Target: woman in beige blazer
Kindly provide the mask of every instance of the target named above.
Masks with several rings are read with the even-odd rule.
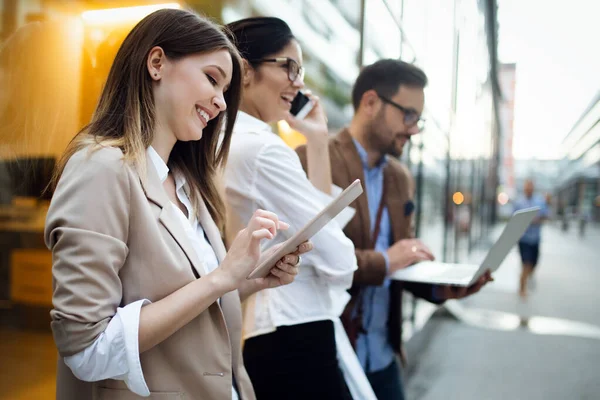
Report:
[[[59,163],[55,177],[55,192],[48,212],[45,239],[53,254],[54,295],[51,326],[59,353],[57,399],[133,399],[149,396],[156,399],[255,399],[253,389],[243,365],[241,353],[241,321],[240,300],[259,290],[290,283],[297,273],[298,255],[311,249],[308,242],[276,264],[267,278],[249,281],[245,278],[258,263],[261,239],[271,239],[288,226],[266,211],[258,210],[226,251],[221,239],[224,222],[224,206],[216,185],[216,172],[227,156],[232,129],[238,109],[241,85],[241,64],[238,54],[219,27],[185,10],[160,10],[143,19],[125,39],[116,56],[91,123],[73,139]],[[225,134],[221,145],[217,136],[223,123]]]

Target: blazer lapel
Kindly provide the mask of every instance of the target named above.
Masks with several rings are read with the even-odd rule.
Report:
[[[146,175],[145,179],[139,176],[146,195],[148,199],[158,205],[161,209],[159,216],[159,221],[163,224],[179,246],[183,250],[191,264],[194,271],[197,276],[202,276],[207,274],[203,264],[198,258],[197,254],[189,240],[187,235],[176,214],[177,211],[170,202],[165,192],[156,170],[149,157],[146,157]]]
[[[198,211],[199,222],[203,229],[216,255],[220,264],[222,262],[226,254],[226,250],[219,230],[209,212],[204,202],[205,201],[201,201],[200,208]]]
[[[336,138],[340,152],[344,160],[346,169],[349,175],[348,185],[356,179],[360,179],[363,188],[365,183],[364,172],[361,159],[348,129],[343,129]],[[365,188],[365,193],[357,198],[351,206],[357,210],[358,217],[362,228],[361,230],[363,237],[363,244],[370,247],[371,239],[370,235],[371,229],[371,225],[367,193]]]

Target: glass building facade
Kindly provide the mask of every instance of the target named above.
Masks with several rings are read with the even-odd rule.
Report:
[[[564,157],[561,163],[561,173],[555,189],[557,212],[568,217],[575,216],[579,219],[591,220],[596,222],[600,222],[600,92],[598,92],[584,112],[577,121],[563,141]]]

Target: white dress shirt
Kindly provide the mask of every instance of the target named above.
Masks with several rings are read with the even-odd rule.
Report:
[[[351,346],[339,318],[350,297],[346,290],[350,288],[357,263],[353,244],[341,230],[354,215],[354,209],[347,208],[312,238],[313,250],[303,255],[299,273],[291,284],[258,292],[248,298],[244,305],[244,321],[243,338],[245,339],[275,331],[278,326],[286,326],[331,319],[334,323],[340,365],[354,398],[376,399]],[[243,112],[238,112],[225,173],[226,198],[228,207],[228,229],[233,234],[245,227],[257,208],[277,213],[279,219],[291,225],[288,231],[279,231],[273,240],[264,242],[267,247],[283,242],[320,212],[334,198],[316,189],[307,178],[297,154],[280,137],[273,133],[269,125]],[[334,194],[341,192],[340,188],[334,187]]]
[[[140,362],[138,341],[139,319],[141,307],[151,302],[145,298],[117,309],[116,315],[112,318],[104,332],[88,347],[75,355],[64,358],[64,362],[72,371],[77,378],[84,381],[97,381],[107,379],[123,380],[131,391],[141,396],[149,396],[150,392],[145,381]],[[198,256],[208,273],[214,271],[218,266],[218,259],[212,247],[206,238],[203,230],[197,219],[186,191],[187,187],[184,176],[176,174],[175,179],[177,197],[187,210],[187,217],[177,205],[168,203],[177,210],[176,214]],[[146,156],[150,158],[162,183],[166,180],[170,169],[155,150],[151,146],[147,149]],[[238,395],[234,387],[232,393],[232,400],[238,400]]]

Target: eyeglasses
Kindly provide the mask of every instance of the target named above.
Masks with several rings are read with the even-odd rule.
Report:
[[[280,58],[265,59],[255,60],[249,61],[255,63],[270,62],[277,63],[284,62],[287,69],[288,78],[291,82],[295,82],[297,78],[304,79],[304,68],[298,64],[296,60],[288,57],[278,57]]]
[[[377,95],[383,102],[392,106],[398,109],[403,112],[404,116],[404,124],[408,127],[417,126],[420,132],[423,130],[425,123],[425,119],[420,116],[417,111],[411,108],[407,108],[400,105],[388,98],[379,94]]]

